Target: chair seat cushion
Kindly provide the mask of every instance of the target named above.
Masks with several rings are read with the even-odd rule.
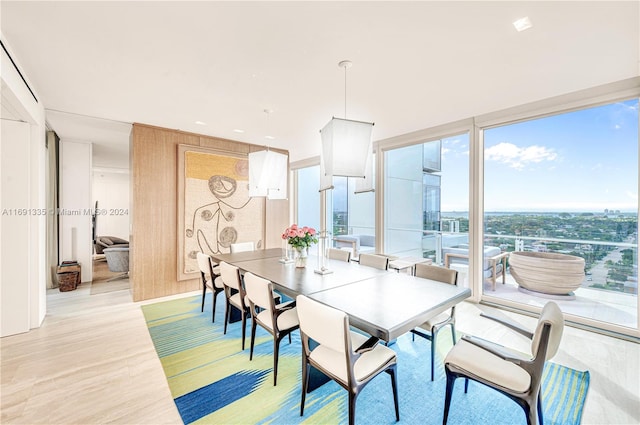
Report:
[[[432,318],[428,320],[428,321],[418,327],[428,331],[431,332],[431,328],[435,325],[439,324],[446,321],[451,318],[451,317],[448,311],[439,314]]]
[[[354,372],[355,378],[358,382],[365,380],[380,370],[380,367],[387,364],[396,357],[395,351],[381,344],[377,344],[372,350],[365,353],[357,360],[354,366]],[[331,349],[326,346],[320,345],[311,352],[309,357],[320,365],[336,378],[344,383],[347,383],[347,374],[345,354]],[[352,348],[355,350],[369,338],[361,334],[355,332],[351,332]]]
[[[217,276],[214,280],[214,284],[216,288],[220,289],[224,289],[224,284],[222,278],[219,276]]]
[[[207,288],[208,288],[213,291],[214,286],[216,287],[215,288],[220,290],[225,288],[222,280],[220,276],[216,277],[213,281],[213,284],[211,280],[207,275],[207,280],[205,284]]]
[[[514,391],[524,393],[528,390],[531,383],[529,374],[525,370],[510,362],[506,361],[475,345],[464,340],[460,340],[450,351],[444,361],[445,365],[450,364],[471,374],[480,377],[501,387]],[[522,353],[513,352],[516,357],[523,357]]]
[[[212,279],[207,279],[205,283],[206,288],[211,289],[209,290],[213,290],[213,284],[211,280]]]
[[[282,331],[290,329],[295,327],[299,325],[299,322],[296,308],[288,310],[278,316],[277,323],[278,329]],[[264,326],[273,331],[271,317],[271,313],[267,310],[262,310],[257,316],[258,321],[264,325]]]
[[[229,301],[232,305],[241,310],[244,308],[241,298],[240,293],[238,292],[229,297]],[[248,302],[248,298],[244,300]]]

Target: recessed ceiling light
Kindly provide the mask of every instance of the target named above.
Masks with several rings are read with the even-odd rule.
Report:
[[[530,28],[533,26],[531,21],[528,17],[524,17],[522,18],[517,20],[513,22],[513,24],[516,29],[516,30],[520,32]]]
[[[274,140],[276,138],[273,136],[265,136],[265,138],[270,140]]]
[[[245,131],[241,129],[234,129],[233,131],[237,133],[244,133]]]
[[[200,121],[195,121],[195,124],[200,125],[208,125],[204,122]]]

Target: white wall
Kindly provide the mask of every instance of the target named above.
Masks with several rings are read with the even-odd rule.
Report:
[[[98,171],[94,170],[93,174],[92,193],[92,206],[98,200],[98,209],[100,212],[97,217],[97,236],[113,236],[128,240],[129,238],[129,224],[130,216],[129,205],[130,201],[129,196],[130,174],[125,170],[121,171],[116,171],[102,170]]]
[[[21,209],[26,215],[13,217],[4,214],[0,227],[0,238],[2,242],[0,250],[0,286],[2,290],[0,300],[1,319],[0,336],[26,331],[40,326],[46,314],[46,211],[44,176],[46,152],[44,106],[32,95],[4,50],[0,49],[1,60],[0,73],[3,114],[8,111],[7,120],[2,120],[2,135],[0,159],[0,172],[2,179],[0,190],[2,202],[1,209]],[[2,36],[4,46],[11,54],[11,48]],[[12,54],[14,62],[20,67],[19,59]]]
[[[2,336],[25,332],[30,329],[30,316],[23,311],[30,301],[28,284],[29,266],[29,246],[30,234],[29,217],[26,208],[29,204],[29,180],[23,178],[24,170],[29,170],[29,155],[30,125],[25,122],[2,120],[1,127],[0,156],[2,160],[1,175],[1,206],[2,210],[1,223],[1,248],[2,258],[0,299],[7,302],[2,304],[1,319],[1,332]]]
[[[91,181],[92,147],[90,143],[60,140],[60,186],[59,217],[60,231],[59,235],[60,251],[60,262],[71,260],[78,261],[81,267],[82,274],[81,278],[82,282],[90,282],[92,278],[92,257],[93,253],[92,222]]]

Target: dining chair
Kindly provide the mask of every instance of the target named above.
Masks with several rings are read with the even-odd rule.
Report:
[[[234,243],[230,244],[230,252],[233,253],[251,251],[255,251],[254,242],[251,241],[249,242]]]
[[[454,384],[456,379],[461,377],[473,380],[494,389],[515,401],[525,412],[528,425],[543,424],[542,407],[540,393],[541,382],[545,361],[554,357],[558,350],[562,337],[564,325],[563,313],[555,302],[547,302],[542,309],[535,331],[532,333],[514,321],[494,317],[481,314],[481,316],[498,322],[528,338],[531,339],[531,354],[520,353],[489,341],[471,336],[464,336],[450,351],[444,361],[447,378],[443,422],[446,425],[449,411]],[[465,383],[465,394],[468,387]]]
[[[360,254],[359,259],[359,263],[362,265],[377,268],[383,270],[388,270],[389,259],[387,256],[374,254]]]
[[[249,313],[246,303],[246,293],[242,283],[239,268],[222,261],[219,263],[226,299],[225,317],[224,330],[225,335],[227,330],[227,325],[231,317],[231,308],[232,306],[238,309],[241,315],[242,337],[242,350],[245,350],[246,318]]]
[[[397,360],[395,351],[379,343],[379,339],[375,337],[370,338],[350,330],[348,317],[346,313],[315,301],[303,295],[299,295],[296,299],[303,350],[302,373],[302,389],[300,411],[300,417],[304,414],[305,399],[309,384],[309,373],[312,366],[349,392],[349,424],[353,425],[355,420],[356,397],[371,380],[383,371],[390,374],[397,422],[399,419],[399,410],[396,377],[396,368]],[[313,349],[310,340],[314,342]]]
[[[329,248],[327,252],[328,258],[340,261],[349,262],[351,257],[351,251],[344,250],[335,248]]]
[[[411,331],[414,340],[417,335],[431,341],[431,381],[434,381],[434,362],[436,350],[436,343],[438,332],[446,326],[450,326],[452,336],[453,344],[456,344],[455,321],[455,305],[449,311],[441,313]],[[458,272],[453,269],[449,269],[444,267],[421,263],[415,264],[415,276],[422,278],[433,280],[450,284],[457,285],[457,280]]]
[[[210,256],[201,252],[197,252],[197,261],[201,276],[203,286],[202,289],[202,299],[201,312],[204,312],[204,307],[206,291],[208,289],[212,292],[213,296],[212,305],[212,322],[215,322],[215,314],[217,295],[224,290],[224,285],[220,276],[220,267],[216,266],[214,267],[212,259]]]
[[[273,283],[267,280],[248,272],[244,276],[245,287],[249,303],[249,308],[252,319],[250,346],[250,361],[252,361],[257,324],[267,331],[273,336],[274,378],[274,387],[277,383],[277,375],[279,348],[280,342],[285,336],[289,336],[289,341],[291,344],[291,332],[299,328],[299,323],[295,304],[295,300],[276,305],[273,295]]]

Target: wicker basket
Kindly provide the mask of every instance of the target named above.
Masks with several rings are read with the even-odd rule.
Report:
[[[71,272],[57,273],[57,277],[59,286],[59,291],[62,292],[72,291],[76,289],[79,276],[79,272],[75,271]]]

